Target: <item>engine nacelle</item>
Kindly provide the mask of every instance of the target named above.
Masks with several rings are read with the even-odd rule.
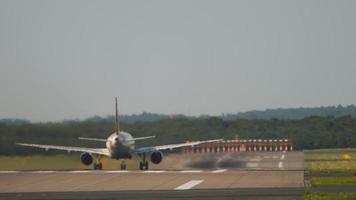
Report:
[[[152,153],[150,158],[152,163],[157,164],[158,164],[162,161],[163,157],[163,153],[159,151],[156,151]]]
[[[93,163],[93,156],[91,154],[87,153],[82,153],[80,156],[81,161],[83,164],[88,166],[89,165]]]

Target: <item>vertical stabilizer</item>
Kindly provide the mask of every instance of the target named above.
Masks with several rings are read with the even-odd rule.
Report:
[[[116,113],[115,120],[115,131],[118,136],[120,132],[119,125],[119,121],[118,106],[118,101],[116,96],[115,99],[115,109]]]

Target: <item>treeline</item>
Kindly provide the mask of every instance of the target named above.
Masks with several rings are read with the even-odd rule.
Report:
[[[320,107],[304,108],[287,108],[269,109],[262,111],[253,111],[234,113],[224,113],[219,116],[213,116],[218,117],[226,121],[233,121],[238,119],[259,120],[266,120],[277,119],[282,120],[301,119],[313,116],[326,117],[340,117],[349,115],[356,118],[356,107],[353,105],[344,106],[341,105],[337,106]],[[154,122],[165,119],[179,119],[183,118],[192,119],[205,119],[213,117],[208,115],[194,116],[189,116],[178,114],[170,115],[144,112],[140,114],[124,115],[120,115],[120,121],[127,124],[132,124],[138,122]],[[64,123],[83,122],[92,122],[97,123],[110,122],[114,121],[114,115],[109,115],[105,117],[98,116],[94,116],[83,120],[67,120],[63,121]],[[31,122],[24,119],[0,119],[0,123],[3,123],[11,125],[27,124]]]
[[[203,118],[186,118],[162,119],[158,121],[148,122],[121,123],[122,130],[129,132],[135,137],[143,136],[156,135],[156,139],[152,139],[138,142],[138,146],[149,146],[153,145],[175,143],[196,140],[212,139],[216,138],[231,139],[237,137],[240,139],[247,139],[251,138],[262,139],[287,138],[293,141],[296,148],[301,149],[330,148],[356,147],[356,119],[351,116],[344,116],[342,117],[310,117],[298,120],[280,120],[276,119],[268,120],[252,120],[240,119],[227,121],[217,117]],[[111,121],[104,118],[102,120],[69,121],[56,123],[31,123],[27,122],[19,123],[10,123],[0,122],[0,155],[15,155],[39,153],[44,153],[44,151],[36,149],[19,147],[14,144],[17,142],[29,143],[50,144],[72,146],[104,147],[106,143],[87,141],[81,141],[76,138],[81,137],[107,138],[114,129],[114,120]],[[58,153],[55,150],[48,153]]]
[[[350,105],[346,106],[339,105],[337,106],[318,107],[306,108],[287,108],[269,109],[261,111],[255,111],[241,112],[234,114],[230,113],[230,114],[223,113],[221,116],[215,116],[221,118],[226,121],[231,121],[239,119],[260,120],[265,120],[278,119],[283,120],[302,119],[308,117],[314,116],[327,117],[340,117],[349,115],[356,118],[356,108],[354,105]],[[164,119],[175,119],[180,118],[199,119],[203,119],[208,118],[213,116],[203,115],[197,117],[181,115],[167,115],[144,112],[140,114],[126,115],[121,116],[121,121],[125,123],[146,122],[153,122]],[[114,116],[108,116],[104,118],[96,116],[85,120],[100,121],[105,120],[112,121],[114,118]]]
[[[339,117],[347,115],[351,116],[356,117],[356,108],[354,105],[350,105],[346,106],[339,105],[337,106],[320,107],[306,108],[289,108],[269,109],[262,111],[256,111],[240,112],[236,114],[225,114],[221,116],[225,120],[248,119],[261,119],[265,120],[274,119],[301,119],[312,116],[329,117]]]

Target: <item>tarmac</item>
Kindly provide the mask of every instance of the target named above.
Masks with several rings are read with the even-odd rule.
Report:
[[[162,164],[153,167],[147,171],[136,171],[104,170],[100,171],[86,170],[62,171],[0,171],[0,199],[174,199],[300,199],[304,190],[304,152],[292,151],[294,152],[252,152],[205,154],[187,154],[167,156]]]

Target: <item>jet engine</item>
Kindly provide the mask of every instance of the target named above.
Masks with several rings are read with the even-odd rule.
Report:
[[[88,166],[88,165],[92,164],[93,160],[93,156],[91,154],[87,153],[82,153],[80,156],[81,161],[83,164]]]
[[[152,163],[157,164],[158,164],[162,161],[163,157],[163,153],[159,151],[156,151],[152,153],[150,158]]]

